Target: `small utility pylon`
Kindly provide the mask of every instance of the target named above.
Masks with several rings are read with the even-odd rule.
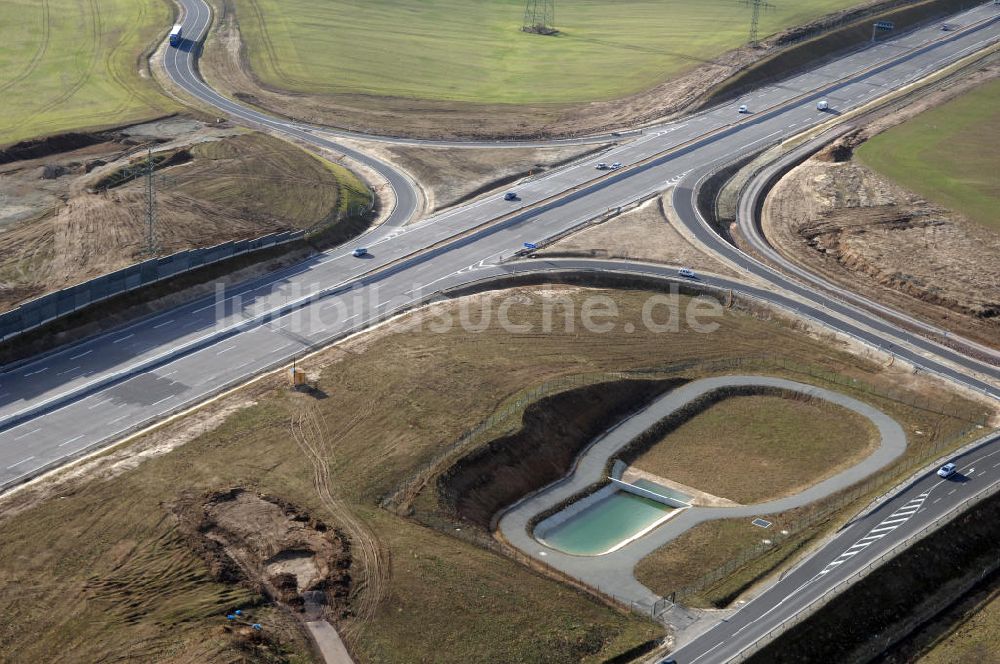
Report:
[[[152,256],[158,252],[158,248],[156,240],[155,227],[156,216],[155,213],[155,180],[154,174],[155,166],[153,159],[151,146],[147,151],[147,156],[145,172],[146,180],[146,210],[147,232],[146,253]]]
[[[758,31],[759,17],[761,9],[766,10],[775,9],[775,5],[770,3],[765,0],[743,0],[743,5],[752,8],[751,20],[749,32],[749,45],[755,48],[759,45],[758,36]]]
[[[557,31],[554,26],[555,22],[555,0],[526,0],[522,31],[535,34],[548,35],[554,35]]]

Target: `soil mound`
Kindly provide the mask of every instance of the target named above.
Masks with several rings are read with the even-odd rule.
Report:
[[[348,599],[351,587],[351,559],[349,538],[343,533],[276,497],[249,492],[241,488],[211,493],[199,499],[189,498],[181,501],[173,510],[192,546],[207,563],[213,575],[220,581],[245,584],[275,600],[292,607],[303,609],[307,595],[311,602],[325,603],[342,617],[349,614]]]
[[[662,380],[625,380],[605,382],[568,391],[543,399],[527,408],[522,418],[522,426],[517,432],[494,440],[460,459],[438,479],[438,489],[444,505],[459,518],[486,529],[490,527],[492,517],[504,507],[566,475],[580,453],[599,434],[631,413],[638,410],[659,395],[686,382],[682,379]]]
[[[34,159],[71,151],[107,141],[107,137],[98,134],[80,133],[67,133],[38,139],[20,142],[0,151],[0,164],[4,164],[22,160]]]
[[[1000,292],[997,288],[995,263],[1000,247],[996,233],[905,190],[849,157],[860,138],[848,136],[793,170],[775,186],[765,203],[763,218],[764,233],[779,250],[825,278],[940,325],[987,344],[995,345],[1000,317]]]

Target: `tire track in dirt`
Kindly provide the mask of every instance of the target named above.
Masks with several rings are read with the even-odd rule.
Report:
[[[50,25],[49,21],[50,13],[48,0],[42,0],[41,6],[42,14],[42,37],[38,48],[35,53],[22,72],[8,81],[0,84],[0,93],[23,81],[27,78],[35,71],[47,52],[50,38]]]
[[[253,13],[261,36],[261,40],[265,47],[269,64],[273,71],[291,81],[296,80],[282,70],[279,66],[280,61],[276,53],[264,20],[263,14],[256,0],[249,0],[248,5]],[[234,17],[238,25],[238,13],[234,12]]]
[[[86,70],[68,89],[40,107],[30,116],[31,120],[68,100],[80,90],[93,75],[99,55],[100,38],[102,34],[102,24],[99,5],[97,0],[88,0],[91,9],[90,32],[90,37],[87,41],[91,44],[91,51]],[[82,12],[87,10],[81,7]]]
[[[329,467],[337,441],[359,426],[374,409],[374,404],[356,414],[337,431],[332,433],[327,428],[325,422],[316,415],[315,411],[304,409],[294,416],[291,425],[292,434],[300,448],[313,466],[313,481],[318,496],[333,517],[334,522],[344,530],[350,538],[355,579],[352,590],[352,599],[357,599],[356,610],[357,620],[347,624],[341,633],[347,638],[353,637],[361,627],[371,621],[379,605],[387,596],[391,574],[388,553],[369,529],[352,513],[343,500],[335,495],[331,487]]]
[[[124,114],[133,100],[139,97],[138,92],[130,87],[122,74],[115,68],[113,60],[119,50],[133,34],[138,33],[138,26],[142,24],[146,12],[144,3],[137,3],[138,15],[135,20],[130,22],[128,29],[122,31],[116,43],[105,49],[104,64],[109,78],[121,89],[127,93],[120,103],[110,114],[116,116]],[[104,117],[109,113],[102,113]]]

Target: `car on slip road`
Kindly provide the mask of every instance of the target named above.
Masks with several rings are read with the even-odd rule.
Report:
[[[940,477],[945,478],[951,477],[953,475],[957,472],[957,467],[955,463],[947,463],[938,470],[937,473]]]

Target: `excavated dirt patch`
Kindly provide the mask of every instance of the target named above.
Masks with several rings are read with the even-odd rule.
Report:
[[[40,158],[55,154],[78,150],[107,141],[110,137],[100,134],[78,133],[67,133],[16,143],[0,151],[0,165],[16,161]]]
[[[777,184],[765,202],[762,217],[764,234],[783,254],[828,279],[981,342],[996,346],[1000,337],[1000,286],[995,265],[1000,264],[1000,235],[949,210],[937,206],[900,187],[852,159],[854,149],[874,132],[895,124],[888,117],[865,129],[846,135],[792,171]],[[938,102],[955,95],[939,93]],[[925,99],[921,109],[933,102]]]
[[[442,504],[456,517],[488,530],[492,518],[500,509],[566,475],[577,457],[593,439],[609,427],[644,406],[657,396],[686,382],[681,379],[661,380],[626,380],[601,383],[567,391],[538,401],[525,409],[521,428],[515,433],[495,439],[462,458],[438,478],[438,488]]]
[[[176,117],[172,122],[162,121],[144,129],[142,125],[100,135],[106,140],[36,158],[0,163],[0,311],[11,309],[24,301],[117,270],[146,258],[148,231],[144,180],[135,177],[135,168],[144,162],[145,146],[158,146],[153,160],[158,160],[156,238],[160,255],[288,230],[315,228],[325,224],[339,232],[349,225],[340,221],[338,206],[345,187],[325,165],[296,147],[261,134],[238,134],[234,128],[200,123]]]
[[[351,614],[348,600],[352,583],[350,542],[347,535],[274,496],[252,493],[239,487],[196,498],[186,497],[172,508],[192,548],[205,560],[217,580],[230,583],[242,583],[288,606],[302,608],[305,602],[303,593],[321,593],[327,606],[343,617]]]

